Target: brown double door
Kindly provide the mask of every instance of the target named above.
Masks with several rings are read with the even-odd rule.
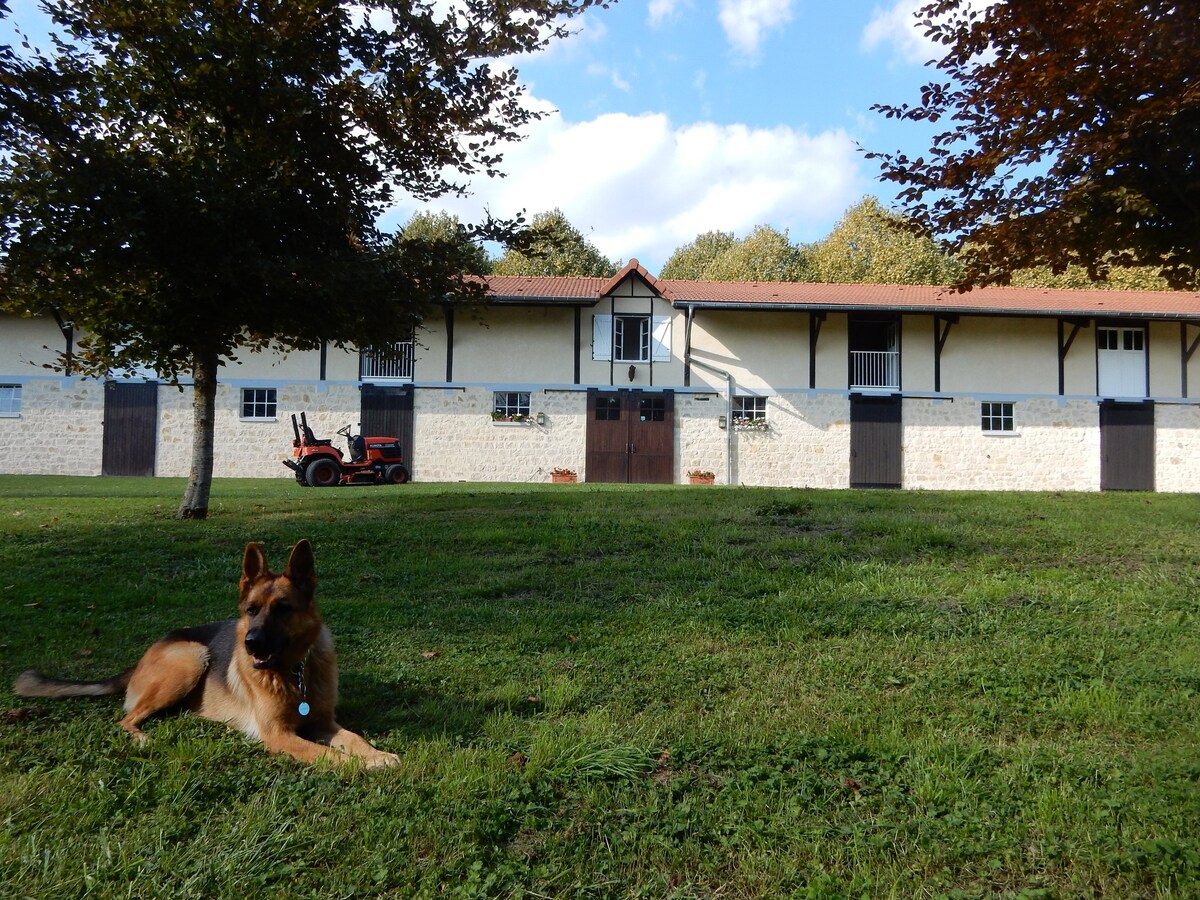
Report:
[[[656,483],[669,484],[674,482],[674,448],[673,395],[672,391],[650,392],[635,390],[609,391],[590,390],[588,394],[586,442],[586,480],[590,482],[629,483]]]

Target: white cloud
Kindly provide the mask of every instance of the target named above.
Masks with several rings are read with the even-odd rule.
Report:
[[[624,92],[628,92],[632,89],[630,83],[622,77],[618,71],[606,65],[599,63],[590,63],[587,68],[588,74],[608,80],[614,88]]]
[[[736,50],[748,57],[754,57],[766,32],[779,27],[792,19],[792,0],[719,0],[719,20],[728,38]]]
[[[915,13],[924,5],[925,0],[900,0],[889,9],[876,8],[862,35],[862,44],[865,49],[872,50],[888,44],[905,62],[924,63],[939,55],[936,46],[924,36],[924,28],[919,23]]]
[[[794,241],[823,238],[841,213],[868,189],[852,139],[839,130],[813,136],[784,126],[767,129],[703,122],[677,127],[663,114],[607,114],[586,122],[571,123],[553,112],[530,130],[526,141],[508,148],[504,166],[509,178],[477,181],[469,199],[446,198],[429,204],[429,209],[449,209],[466,222],[480,221],[485,209],[499,217],[510,217],[525,209],[527,216],[558,207],[607,257],[627,261],[634,256],[656,273],[673,250],[706,231],[718,229],[743,235],[761,223],[788,230]],[[402,224],[418,206],[412,203],[396,208],[388,224]]]
[[[861,37],[861,46],[869,51],[888,44],[903,61],[920,64],[944,57],[946,51],[945,47],[932,41],[925,36],[926,27],[916,13],[927,4],[929,0],[899,0],[889,9],[876,7]],[[968,0],[964,5],[965,9],[981,12],[1003,0]]]
[[[680,0],[650,0],[648,7],[648,21],[651,26],[656,26],[671,18],[680,6]]]

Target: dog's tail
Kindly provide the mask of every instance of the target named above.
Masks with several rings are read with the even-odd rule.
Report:
[[[57,698],[84,696],[104,696],[124,693],[134,669],[132,668],[105,680],[92,682],[62,680],[45,676],[33,670],[28,670],[19,675],[13,687],[13,692],[19,696]]]

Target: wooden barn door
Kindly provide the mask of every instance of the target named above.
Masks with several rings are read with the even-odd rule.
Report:
[[[588,394],[586,444],[586,480],[590,482],[625,483],[660,483],[669,484],[674,482],[674,452],[673,393],[669,391],[660,392],[591,390]]]
[[[361,389],[360,412],[360,427],[362,436],[394,437],[399,441],[403,457],[411,470],[412,460],[414,405],[414,390],[412,386],[381,386],[363,382]]]
[[[1100,407],[1101,453],[1101,490],[1154,491],[1154,407],[1152,402],[1140,403],[1103,402]]]
[[[157,403],[158,383],[129,383],[107,382],[105,386],[102,456],[102,474],[114,476],[135,476],[152,477],[155,473],[158,415]]]
[[[877,396],[851,395],[851,441],[850,486],[857,488],[899,488],[902,483],[902,399],[898,396]]]

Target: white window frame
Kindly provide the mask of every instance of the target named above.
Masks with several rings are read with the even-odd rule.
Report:
[[[620,342],[614,328],[614,316],[609,314],[597,314],[593,316],[592,360],[625,363],[668,362],[672,359],[671,346],[672,317],[632,313],[617,313],[615,318],[623,321],[617,322],[617,329],[628,327],[625,320],[640,319],[645,330],[639,335],[640,358],[613,358]]]
[[[278,405],[278,392],[276,388],[250,387],[241,389],[240,420],[252,422],[272,422],[277,421]],[[249,407],[251,414],[246,415]]]
[[[493,397],[493,419],[500,420],[525,421],[530,418],[530,391],[495,391]]]
[[[735,395],[733,399],[733,427],[764,427],[767,423],[767,396]]]
[[[981,430],[984,435],[999,436],[1012,436],[1017,434],[1015,412],[1015,402],[1009,401],[980,401],[980,418]],[[994,427],[998,423],[1000,427]]]
[[[22,398],[22,384],[0,384],[0,417],[17,418],[21,416]]]

